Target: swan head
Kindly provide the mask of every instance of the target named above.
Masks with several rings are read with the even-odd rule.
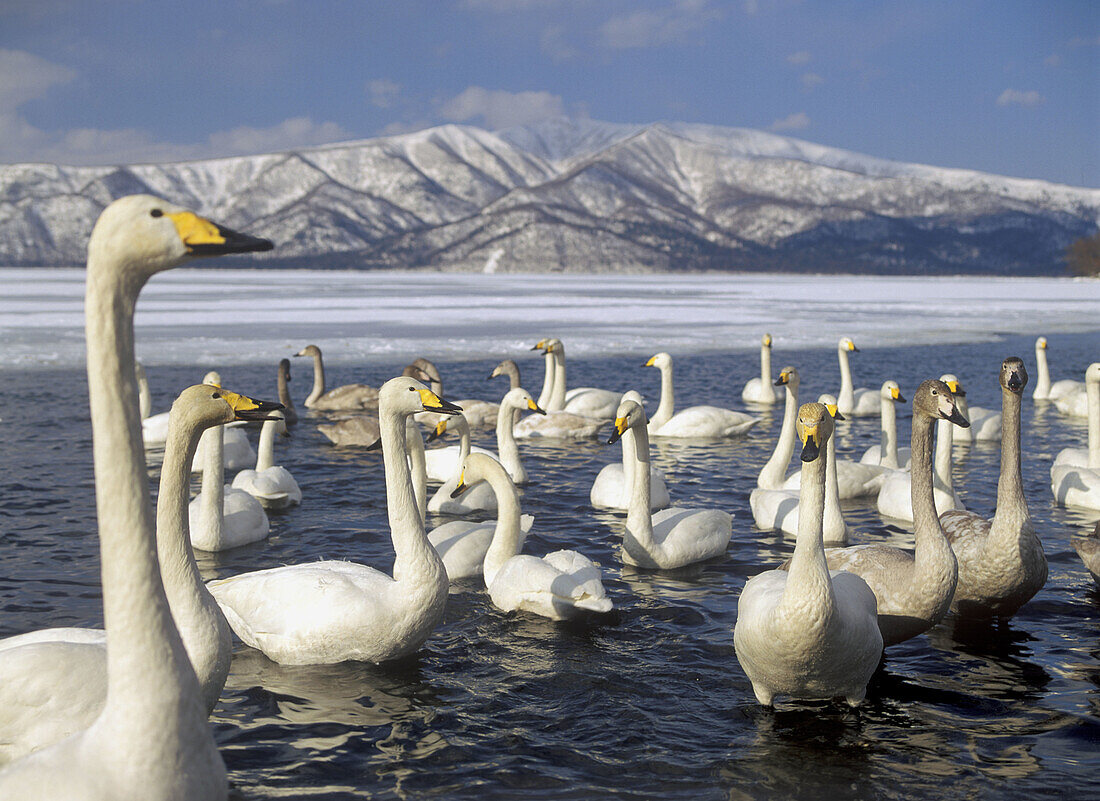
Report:
[[[320,358],[322,354],[320,348],[314,344],[310,344],[295,354],[296,357],[300,357],[307,356],[316,358]]]
[[[1047,349],[1048,345],[1046,337],[1041,336],[1037,338],[1035,345],[1036,350],[1043,350]]]
[[[272,250],[273,244],[268,240],[239,233],[211,221],[191,211],[151,195],[138,194],[119,198],[107,206],[98,218],[89,240],[89,263],[96,263],[100,259],[146,279],[156,273],[178,265],[192,258]]]
[[[1100,383],[1100,362],[1095,362],[1090,364],[1085,373],[1085,378],[1086,384],[1091,384]]]
[[[453,415],[462,412],[461,407],[444,400],[415,379],[407,376],[399,376],[387,381],[379,391],[379,407],[403,415],[408,415],[423,411]]]
[[[511,483],[511,478],[501,464],[493,457],[487,454],[479,452],[471,452],[463,463],[458,483],[450,496],[456,498],[471,486],[492,476],[498,478],[502,475]]]
[[[844,337],[839,340],[838,346],[838,350],[848,352],[859,352],[859,348],[855,344],[853,340],[849,337]]]
[[[761,339],[761,343],[763,347],[770,348],[772,345],[772,337],[770,333],[765,333]]]
[[[811,462],[817,459],[825,450],[825,446],[833,432],[833,418],[827,406],[821,403],[807,403],[800,407],[796,425],[796,429],[803,446],[800,458],[804,462]]]
[[[633,400],[623,400],[618,407],[613,425],[613,429],[607,444],[614,444],[624,435],[629,428],[637,426],[645,427],[646,423],[645,411],[640,404]]]
[[[458,413],[451,416],[440,416],[439,420],[426,439],[427,442],[432,442],[441,437],[450,429],[460,434],[464,433],[469,434],[469,429],[468,422],[462,413]]]
[[[661,352],[654,355],[646,362],[644,366],[649,367],[655,367],[662,370],[670,368],[672,364],[671,356],[666,352]]]
[[[216,371],[210,371],[203,377],[203,384],[211,385],[220,387],[222,383],[221,375]]]
[[[434,363],[424,357],[419,357],[412,362],[410,366],[418,368],[423,372],[429,382],[442,384],[442,378],[437,368]]]
[[[788,386],[791,390],[796,392],[799,386],[800,378],[797,369],[792,366],[785,366],[781,371],[776,381],[774,382],[776,386]]]
[[[557,353],[564,354],[564,346],[561,340],[557,338],[550,338],[543,341],[544,343],[544,349],[546,353]]]
[[[946,384],[952,394],[956,397],[966,397],[966,393],[958,379],[954,374],[945,374],[940,377],[940,381]]]
[[[502,407],[507,406],[514,409],[529,410],[539,414],[545,415],[546,411],[540,407],[528,391],[520,387],[515,387],[506,393],[501,402]]]
[[[197,425],[202,429],[237,421],[262,421],[272,419],[283,407],[279,403],[255,400],[210,384],[201,384],[189,387],[181,392],[172,405],[169,419],[171,424],[179,417]]]
[[[913,398],[913,413],[936,419],[945,419],[964,428],[968,428],[970,424],[966,417],[958,410],[955,397],[948,383],[942,380],[929,379],[922,382]]]
[[[286,357],[280,360],[278,367],[278,373],[284,381],[289,382],[291,381],[290,361]]]
[[[1017,395],[1021,394],[1028,381],[1028,375],[1022,359],[1018,357],[1008,357],[1003,361],[999,376],[999,381],[1002,387]]]
[[[882,384],[880,392],[880,397],[884,399],[901,403],[905,403],[906,399],[901,395],[900,388],[896,381],[892,380],[888,380]]]
[[[518,366],[512,359],[507,359],[502,361],[493,369],[488,378],[491,379],[496,377],[505,376],[518,375],[519,371]]]
[[[818,399],[818,403],[825,405],[834,421],[839,420],[847,420],[839,411],[836,395],[828,394],[821,394]]]
[[[535,345],[530,348],[530,350],[546,350],[549,338],[541,338]]]

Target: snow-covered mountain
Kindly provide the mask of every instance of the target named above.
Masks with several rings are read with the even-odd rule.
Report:
[[[102,207],[120,195],[146,191],[198,210],[230,226],[273,239],[276,250],[255,258],[270,266],[453,268],[502,271],[757,270],[843,272],[1044,274],[1064,271],[1063,251],[1075,239],[1095,233],[1100,216],[1100,190],[888,161],[759,131],[678,123],[623,125],[583,120],[558,119],[495,133],[468,126],[447,125],[409,134],[266,155],[191,162],[117,167],[72,167],[36,164],[0,165],[0,265],[66,265],[82,263],[87,236]]]

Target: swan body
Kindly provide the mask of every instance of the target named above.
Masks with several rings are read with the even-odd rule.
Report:
[[[894,470],[907,467],[911,457],[910,448],[899,448],[897,438],[896,403],[905,403],[896,380],[886,380],[880,391],[880,429],[881,435],[880,444],[868,448],[859,461],[864,464],[877,465]]]
[[[841,548],[827,548],[825,552],[828,569],[843,571],[860,576],[875,594],[878,624],[885,647],[912,638],[936,625],[948,613],[958,578],[957,561],[938,519],[932,492],[932,433],[936,418],[963,421],[956,400],[944,382],[929,380],[922,383],[914,397],[913,431],[912,438],[914,453],[911,489],[914,514],[915,547],[912,551],[878,543]]]
[[[1100,510],[1100,361],[1087,367],[1085,377],[1086,394],[1088,405],[1088,451],[1076,448],[1064,449],[1056,456],[1050,472],[1052,490],[1056,504],[1087,509]]]
[[[462,413],[451,417],[442,417],[432,433],[432,437],[441,436],[450,426],[459,434],[460,445],[441,449],[428,450],[425,454],[425,461],[429,479],[432,462],[430,457],[441,450],[448,451],[447,455],[451,472],[427,503],[427,512],[462,515],[480,511],[496,511],[496,498],[491,488],[486,483],[482,482],[470,487],[460,497],[452,497],[452,493],[461,479],[461,466],[471,451],[470,430]],[[478,452],[492,454],[484,449],[478,448]],[[456,452],[451,452],[451,448],[457,448]]]
[[[741,436],[757,423],[760,419],[741,412],[707,405],[693,406],[674,414],[674,389],[671,355],[662,351],[650,358],[645,366],[657,367],[661,374],[661,395],[658,407],[648,425],[649,436],[677,438],[725,438]]]
[[[443,400],[412,378],[401,376],[385,382],[378,395],[390,530],[396,556],[392,577],[373,568],[350,562],[330,560],[264,570],[210,582],[209,586],[237,636],[279,664],[331,664],[348,660],[386,662],[415,652],[443,619],[449,583],[442,560],[427,539],[414,492],[407,453],[405,419],[418,411],[456,412],[460,409]]]
[[[626,400],[618,407],[610,442],[623,438],[623,448],[634,462],[631,473],[633,485],[620,555],[626,564],[652,569],[674,569],[724,555],[732,534],[732,514],[712,509],[692,509],[673,507],[651,514],[651,498],[649,437],[644,409],[634,400]]]
[[[377,407],[379,393],[378,389],[359,383],[345,385],[326,391],[324,367],[322,353],[318,346],[310,344],[294,355],[298,357],[312,357],[314,372],[314,384],[304,403],[307,408],[320,411],[372,410]]]
[[[142,435],[145,449],[163,447],[168,436],[169,418],[168,411],[152,415],[152,397],[146,373],[142,364],[136,363],[135,370],[138,384],[140,413],[142,424]]]
[[[570,619],[587,612],[606,613],[613,608],[603,586],[599,567],[586,557],[574,550],[561,550],[539,557],[519,553],[523,540],[518,494],[503,466],[486,454],[472,453],[463,465],[463,481],[455,491],[460,493],[466,482],[486,481],[497,495],[498,516],[492,539],[483,561],[485,584],[493,605],[504,611],[524,611],[554,620]]]
[[[822,538],[826,464],[822,456],[833,429],[832,417],[822,404],[803,404],[798,413],[798,433],[803,444],[802,463],[811,464],[800,490],[800,505],[804,509],[789,570],[769,570],[748,579],[739,597],[734,636],[736,656],[751,683],[758,702],[771,707],[777,694],[799,699],[829,699],[840,695],[853,707],[863,702],[868,683],[878,664],[884,646],[877,621],[875,596],[864,580],[853,574],[828,570]]]
[[[106,703],[88,727],[13,762],[0,771],[0,797],[24,801],[66,799],[97,801],[122,798],[211,800],[227,798],[226,770],[207,726],[202,690],[175,624],[160,571],[152,511],[149,503],[134,366],[133,312],[141,288],[152,275],[197,256],[271,249],[272,243],[226,230],[188,211],[146,194],[117,199],[101,213],[89,241],[85,310],[88,372],[105,622],[111,644],[106,661]],[[45,695],[66,693],[40,673],[16,689],[27,693],[23,700],[36,705]]]
[[[515,424],[514,433],[515,438],[586,439],[595,438],[608,421],[603,419],[596,419],[564,411],[556,412],[547,410],[546,414],[541,416],[528,415]]]
[[[1086,382],[1074,381],[1060,381],[1053,385],[1049,397],[1060,412],[1069,416],[1086,418],[1090,416],[1088,385],[1088,371],[1086,370]]]
[[[340,447],[349,447],[358,446],[369,447],[379,442],[380,436],[380,429],[377,417],[365,415],[357,415],[328,424],[317,425],[317,429],[334,445]]]
[[[233,489],[241,490],[253,497],[266,509],[280,509],[301,503],[302,493],[298,483],[287,469],[274,463],[274,438],[276,434],[288,436],[284,417],[281,412],[276,412],[262,427],[260,437],[257,461],[254,469],[244,469],[235,476],[231,485]]]
[[[224,484],[224,466],[221,452],[221,427],[213,427],[203,433],[200,443],[206,442],[206,462],[200,493],[189,503],[190,538],[192,546],[205,551],[221,551],[241,546],[267,538],[269,531],[269,520],[260,502],[247,492]]]
[[[624,439],[622,462],[605,465],[599,472],[590,490],[590,502],[594,507],[626,511],[628,509],[633,490],[633,470],[635,462],[626,445]],[[650,509],[654,511],[669,506],[670,499],[665,480],[661,471],[655,467],[651,466],[650,484],[651,488]],[[638,392],[631,390],[623,394],[623,400],[632,400],[641,405],[642,397]]]
[[[874,416],[880,412],[879,393],[871,389],[865,388],[854,389],[848,353],[853,352],[860,352],[850,337],[844,337],[839,340],[837,353],[841,375],[841,386],[837,396],[839,412],[846,417],[865,416]]]
[[[960,422],[956,423],[943,417],[937,422],[934,458],[933,492],[934,502],[938,513],[953,510],[965,510],[965,506],[953,487],[952,470],[952,451],[954,427],[968,424],[960,413],[957,418]],[[876,500],[877,508],[881,516],[913,523],[914,517],[912,502],[911,472],[888,470]],[[954,401],[956,390],[963,391],[948,374],[940,379],[948,388]]]
[[[797,535],[800,515],[800,482],[795,489],[764,490],[757,488],[750,495],[750,502],[757,528],[764,530],[778,530],[790,535]],[[826,448],[825,503],[822,525],[823,543],[834,545],[846,545],[849,538],[849,530],[843,515],[840,503],[838,465],[835,455],[835,438],[830,438]],[[843,419],[836,406],[836,397],[829,395],[821,395],[819,400],[835,419]]]
[[[297,423],[298,417],[289,389],[289,383],[292,379],[289,359],[284,358],[279,361],[277,372],[277,395],[279,402],[283,407],[283,414],[286,427]]]
[[[497,519],[482,521],[453,520],[439,526],[428,533],[429,540],[440,556],[446,568],[450,582],[465,578],[483,575],[483,563],[497,525]],[[523,539],[532,527],[534,519],[531,515],[520,515],[521,536],[518,547],[522,549]],[[477,486],[489,486],[483,480]]]
[[[760,363],[761,367],[761,376],[750,379],[745,385],[741,394],[742,400],[747,403],[772,404],[778,401],[771,376],[771,355],[772,339],[771,335],[766,333],[761,339]]]
[[[1024,493],[1021,468],[1020,425],[1022,396],[1028,377],[1021,358],[1011,357],[1003,362],[999,378],[1002,391],[1002,424],[1004,433],[995,513],[991,521],[966,511],[948,511],[940,514],[940,521],[957,557],[959,576],[952,607],[962,616],[1009,618],[1043,587],[1047,576],[1048,567],[1041,543],[1033,527]]]
[[[1090,536],[1082,537],[1071,537],[1071,543],[1095,582],[1100,585],[1100,521]]]
[[[1060,380],[1052,384],[1050,376],[1047,355],[1048,343],[1046,338],[1041,336],[1035,342],[1035,352],[1038,377],[1032,397],[1037,400],[1056,400],[1066,395],[1080,391],[1084,388],[1079,381],[1068,379]]]

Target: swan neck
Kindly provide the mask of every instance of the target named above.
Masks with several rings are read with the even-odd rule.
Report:
[[[910,488],[915,537],[918,545],[930,533],[942,533],[935,504],[933,486],[932,443],[934,419],[921,414],[914,414],[912,421],[911,446],[911,475]]]
[[[1021,408],[1022,404],[1020,396],[1002,387],[1002,426],[1001,461],[997,493],[997,506],[993,518],[1012,519],[1020,519],[1030,517],[1023,489],[1021,457]]]
[[[658,407],[651,419],[649,424],[652,430],[656,431],[673,417],[675,403],[673,370],[671,364],[660,366],[661,384],[661,392]]]
[[[152,401],[150,388],[143,369],[137,375],[139,398],[139,414],[141,419],[144,420],[150,416],[152,411]]]
[[[847,542],[847,529],[840,503],[835,444],[835,437],[829,437],[826,448],[826,466],[823,523],[823,531],[824,539],[833,542]]]
[[[883,397],[881,401],[881,416],[880,465],[894,469],[900,469],[898,450],[896,412],[896,405],[892,398]]]
[[[204,454],[204,463],[201,483],[200,524],[205,532],[211,533],[215,538],[220,538],[223,521],[224,485],[224,437],[223,426],[219,425],[207,429],[202,435]]]
[[[390,408],[383,402],[379,412],[380,437],[382,441],[388,521],[396,557],[394,565],[394,579],[399,581],[404,577],[420,577],[432,572],[444,570],[441,560],[427,539],[420,505],[415,494],[411,472],[408,440],[419,439],[419,431],[412,432],[416,436],[410,436],[406,425],[407,414]]]
[[[523,535],[521,528],[521,521],[519,497],[515,486],[504,469],[494,466],[485,474],[485,479],[495,494],[497,505],[497,519],[492,539],[483,563],[483,568],[486,587],[490,585],[505,562],[518,553],[522,545]]]
[[[1033,397],[1043,399],[1048,398],[1051,387],[1051,382],[1046,352],[1046,349],[1036,345],[1035,352],[1038,376],[1033,393]]]
[[[805,611],[808,600],[831,605],[832,591],[823,543],[823,524],[826,490],[825,486],[827,459],[819,458],[803,464],[799,495],[799,517],[795,546],[789,569],[789,575],[779,607],[791,606]]]
[[[952,469],[953,423],[945,419],[939,419],[936,424],[936,440],[934,464],[934,479],[941,487],[950,491],[953,490]]]
[[[258,444],[256,468],[257,472],[267,470],[274,466],[274,442],[278,421],[274,420],[267,420],[262,426]]]
[[[290,421],[294,412],[294,404],[290,393],[286,375],[281,368],[277,374],[277,392],[279,401],[285,408],[284,414],[288,421]]]
[[[544,362],[545,368],[543,385],[537,400],[537,405],[541,408],[548,410],[551,396],[554,387],[555,373],[555,365],[553,353],[547,351],[544,356]]]
[[[163,740],[177,729],[171,724],[184,718],[189,696],[197,710],[198,684],[173,622],[160,575],[139,416],[134,357],[133,311],[145,279],[131,274],[110,254],[93,245],[89,247],[85,309],[89,398],[93,435],[93,452],[98,529],[100,541],[104,619],[108,642],[108,694],[102,720],[119,735]],[[124,751],[132,744],[121,741],[116,745]]]
[[[502,402],[499,408],[496,427],[496,432],[498,455],[501,463],[517,484],[527,484],[527,475],[521,459],[514,433],[517,409],[509,403]]]
[[[761,385],[761,397],[774,399],[775,393],[775,388],[771,376],[772,371],[771,364],[771,347],[762,345],[760,357],[760,365],[761,373],[760,377]]]
[[[551,353],[554,363],[554,372],[553,387],[549,401],[548,411],[560,411],[564,409],[566,392],[566,367],[564,349],[558,348]]]
[[[319,352],[312,355],[314,370],[314,380],[312,390],[304,403],[308,407],[325,393],[325,373],[322,356]]]
[[[629,427],[622,437],[625,459],[628,452],[633,463],[632,472],[632,489],[629,501],[626,529],[628,535],[644,546],[650,546],[653,541],[651,506],[650,444],[648,430],[644,424]]]
[[[423,438],[418,425],[411,417],[406,417],[406,446],[414,496],[420,520],[425,520],[427,499],[427,475],[425,449]]]
[[[854,389],[850,366],[848,351],[842,347],[838,349],[838,359],[841,377],[841,384],[838,396],[838,406],[843,411],[850,409],[854,403]]]
[[[773,453],[759,474],[757,486],[763,489],[777,489],[781,487],[794,452],[796,438],[795,431],[798,409],[798,397],[797,388],[787,383],[784,415],[778,439]]]
[[[1088,468],[1095,470],[1100,470],[1100,382],[1092,381],[1086,381],[1086,390],[1088,438]]]

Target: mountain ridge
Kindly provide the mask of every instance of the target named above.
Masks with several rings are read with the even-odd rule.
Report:
[[[0,264],[15,266],[82,264],[87,235],[104,205],[122,194],[147,191],[210,215],[227,225],[275,240],[276,250],[250,262],[264,266],[336,266],[523,271],[755,270],[821,272],[1051,274],[1064,273],[1063,251],[1075,239],[1095,233],[1100,215],[1100,190],[888,160],[757,130],[672,122],[631,125],[561,118],[495,132],[466,125],[447,125],[399,135],[265,154],[184,162],[97,167],[38,164],[0,165]]]

